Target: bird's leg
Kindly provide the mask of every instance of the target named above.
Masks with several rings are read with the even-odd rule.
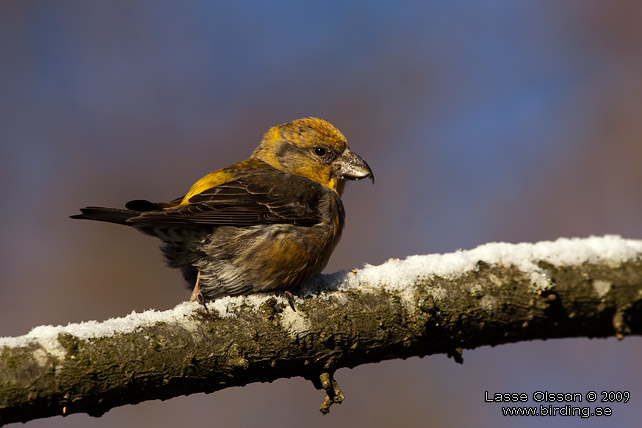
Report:
[[[195,285],[190,298],[190,302],[197,301],[202,304],[205,309],[208,314],[209,310],[205,304],[205,300],[201,292],[201,285],[200,287],[201,279],[201,272],[199,271],[197,275],[197,277]]]
[[[201,274],[199,270],[197,277],[196,282],[191,295],[190,300],[192,302],[201,300],[202,298],[200,283],[200,278]],[[198,295],[201,295],[201,299],[199,299]]]

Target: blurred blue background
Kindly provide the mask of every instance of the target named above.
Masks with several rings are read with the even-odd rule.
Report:
[[[156,241],[121,226],[69,220],[84,205],[121,206],[130,199],[168,200],[181,195],[202,175],[248,157],[269,126],[308,116],[322,117],[337,126],[376,172],[377,184],[350,183],[344,195],[347,217],[346,231],[325,272],[381,263],[389,258],[466,249],[491,241],[519,242],[611,233],[641,239],[642,192],[642,2],[558,1],[306,2],[38,1],[0,2],[0,194],[0,336],[25,334],[32,326],[108,318],[150,308],[167,309],[190,296],[178,273],[163,266]],[[500,427],[548,425],[554,427],[635,426],[640,417],[642,338],[629,336],[622,341],[577,339],[541,341],[465,351],[463,367],[442,355],[384,362],[338,371],[336,376],[348,399],[324,418],[316,411],[323,395],[300,378],[117,408],[97,420],[81,414],[34,421],[28,427],[195,426],[465,426]],[[604,390],[631,390],[632,402],[614,405],[612,418],[584,420],[576,417],[502,418],[499,404],[483,403],[484,392],[585,392]]]

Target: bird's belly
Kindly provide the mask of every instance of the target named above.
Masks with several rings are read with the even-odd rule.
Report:
[[[275,290],[293,290],[321,271],[326,265],[339,237],[334,232],[334,227],[319,225],[308,227],[293,225],[261,225],[247,228],[219,227],[204,246],[203,251],[207,256],[198,262],[197,268],[201,271],[201,288],[206,299],[212,299],[224,295],[234,295]]]

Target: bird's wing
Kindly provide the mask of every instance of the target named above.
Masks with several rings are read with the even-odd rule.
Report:
[[[168,224],[221,225],[244,226],[264,224],[292,224],[311,226],[321,221],[318,207],[323,191],[322,186],[306,178],[284,174],[261,181],[255,180],[250,181],[244,180],[231,181],[206,190],[190,198],[189,203],[163,209],[143,212],[139,215],[128,220],[134,227],[145,227],[163,223]]]

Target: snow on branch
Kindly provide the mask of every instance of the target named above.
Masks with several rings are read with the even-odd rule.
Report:
[[[223,298],[208,304],[208,313],[196,303],[183,303],[168,311],[159,312],[151,310],[101,322],[91,321],[63,326],[41,326],[20,337],[0,338],[0,424],[80,412],[98,416],[115,406],[200,392],[211,392],[228,387],[304,375],[327,394],[321,409],[325,413],[333,403],[340,403],[343,396],[333,375],[336,369],[389,359],[445,353],[462,362],[461,349],[527,340],[566,337],[603,337],[642,333],[642,241],[606,236],[525,244],[489,243],[472,250],[440,255],[412,256],[404,260],[393,259],[381,265],[318,277],[301,290],[295,301],[296,312],[282,296],[262,295]]]

